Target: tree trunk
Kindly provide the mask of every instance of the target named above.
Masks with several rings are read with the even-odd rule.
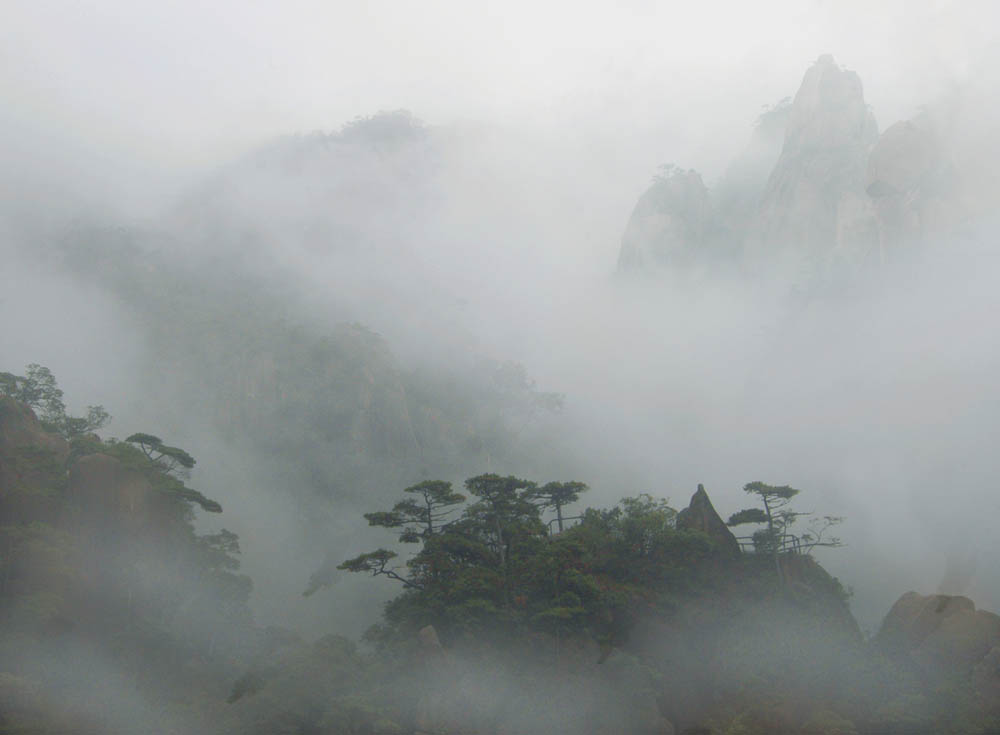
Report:
[[[497,536],[497,547],[500,560],[504,586],[504,598],[505,604],[509,605],[510,599],[506,549],[502,530],[499,522],[499,518],[495,516],[494,520]]]
[[[779,558],[780,544],[781,540],[777,538],[773,519],[769,503],[765,497],[763,500],[768,520],[768,527],[772,545],[772,553],[779,582],[784,586],[785,581]]]

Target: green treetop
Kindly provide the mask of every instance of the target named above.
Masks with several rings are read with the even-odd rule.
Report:
[[[58,387],[55,377],[47,367],[34,363],[26,366],[25,375],[21,376],[6,372],[0,372],[0,395],[9,397],[28,405],[37,412],[40,420],[51,430],[57,431],[68,439],[94,432],[107,424],[111,417],[102,406],[87,406],[87,416],[79,417],[68,416],[63,399],[63,391]]]

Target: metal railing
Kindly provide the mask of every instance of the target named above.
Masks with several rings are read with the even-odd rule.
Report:
[[[741,536],[735,537],[742,553],[753,554],[768,554],[774,553],[766,537],[755,540],[753,536]],[[801,538],[792,534],[782,534],[777,552],[783,554],[804,554]],[[583,519],[583,515],[567,516],[562,517],[563,530],[567,530],[576,525]],[[554,537],[560,533],[558,526],[559,518],[553,518],[546,523],[548,535]]]
[[[752,536],[735,537],[739,544],[741,552],[753,554],[758,553],[774,553],[767,538],[756,539]],[[803,552],[801,541],[797,536],[790,534],[783,534],[780,539],[777,550],[778,553],[802,554]]]
[[[577,516],[565,516],[562,518],[563,530],[567,529],[578,524],[583,517],[581,514]],[[557,535],[560,532],[558,527],[559,519],[555,518],[547,522],[546,524],[549,536]]]

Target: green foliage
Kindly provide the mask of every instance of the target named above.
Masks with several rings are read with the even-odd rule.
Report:
[[[474,502],[467,504],[458,518],[435,526],[426,523],[426,514],[417,518],[415,510],[428,507],[398,504],[392,512],[365,514],[371,523],[396,530],[413,521],[413,527],[398,534],[401,542],[416,540],[423,545],[404,565],[392,566],[398,555],[384,548],[342,562],[337,569],[387,577],[402,582],[407,589],[386,607],[387,625],[377,637],[412,631],[431,622],[446,637],[470,632],[501,634],[525,627],[611,639],[626,635],[635,603],[652,604],[671,587],[693,584],[695,564],[712,553],[712,543],[703,534],[675,529],[675,512],[666,501],[646,495],[624,499],[611,511],[587,510],[579,524],[552,538],[547,534],[539,514],[557,498],[568,503],[587,486],[580,483],[550,483],[542,487],[517,477],[486,474],[467,479],[465,486]],[[421,493],[433,489],[436,497],[456,501],[447,483],[423,483]],[[307,593],[319,584],[315,574]]]
[[[573,481],[574,482],[550,482],[534,490],[531,496],[542,508],[555,508],[577,501],[580,494],[589,488],[585,483]]]
[[[234,570],[239,568],[239,562],[235,557],[241,553],[237,534],[224,529],[215,534],[208,534],[198,538],[198,542],[204,553],[204,566],[214,568]]]
[[[391,511],[378,511],[363,514],[369,525],[393,529],[399,528],[398,540],[403,543],[427,542],[448,528],[446,521],[453,513],[453,507],[465,501],[465,496],[453,491],[450,483],[441,481],[425,481],[403,489],[410,496],[396,503]],[[388,564],[398,555],[394,552],[380,549],[343,562],[335,566],[329,560],[310,577],[304,596],[310,596],[320,589],[330,585],[336,580],[336,571],[363,572],[376,576],[383,576],[403,582],[406,587],[420,587],[419,580],[405,577]]]
[[[792,108],[792,98],[784,97],[773,105],[764,105],[761,113],[757,118],[754,126],[756,131],[768,137],[778,137],[782,136]]]
[[[135,433],[126,438],[124,441],[137,445],[150,461],[157,465],[166,473],[182,472],[193,468],[196,462],[185,450],[176,447],[165,445],[159,437],[143,433]]]
[[[667,182],[676,177],[684,175],[685,170],[673,163],[666,163],[658,166],[656,174],[654,174],[652,181],[654,185],[657,184]]]
[[[105,426],[111,419],[110,414],[101,406],[87,406],[87,416],[79,417],[64,416],[61,425],[64,436],[71,438],[89,434]]]
[[[748,524],[766,524],[767,528],[752,533],[756,552],[769,554],[775,557],[781,552],[786,550],[785,538],[791,526],[801,517],[813,514],[794,511],[788,508],[791,501],[801,492],[789,486],[772,486],[756,480],[744,486],[744,491],[759,498],[764,507],[745,509],[731,515],[728,522],[729,526]],[[811,524],[808,531],[795,539],[798,550],[808,553],[818,546],[829,547],[840,547],[842,543],[839,538],[825,536],[828,530],[843,521],[842,517],[824,516]]]
[[[86,417],[74,417],[67,415],[63,398],[63,391],[59,389],[55,378],[49,368],[34,363],[27,365],[24,377],[7,372],[0,372],[0,395],[10,397],[35,409],[44,425],[70,439],[94,432],[107,424],[111,417],[102,406],[88,406]]]
[[[43,421],[55,423],[65,415],[65,405],[63,401],[63,391],[58,387],[55,379],[49,368],[33,363],[28,365],[24,376],[19,376],[9,373],[0,373],[0,391],[5,395],[28,405],[39,412],[39,418]]]
[[[558,529],[561,533],[564,529],[562,509],[568,504],[578,501],[580,493],[584,492],[589,488],[585,483],[573,481],[574,482],[550,482],[539,488],[534,489],[528,497],[542,509],[554,509],[557,516]]]
[[[219,505],[186,485],[176,475],[195,463],[186,451],[166,446],[152,435],[141,435],[147,452],[138,443],[103,441],[90,431],[107,418],[103,408],[78,421],[65,415],[55,378],[44,368],[31,367],[25,379],[7,373],[0,375],[5,396],[30,400],[42,418],[42,427],[69,439],[69,453],[62,442],[24,427],[33,422],[12,400],[0,400],[0,423],[35,443],[0,447],[0,468],[20,478],[16,484],[0,488],[0,661],[17,663],[17,678],[0,668],[0,730],[43,732],[105,731],[99,712],[87,698],[88,684],[60,680],[60,670],[45,663],[48,647],[56,643],[60,652],[83,646],[133,682],[139,697],[169,701],[204,701],[253,631],[248,601],[252,587],[251,579],[238,573],[240,548],[236,535],[226,529],[202,536],[194,533],[192,503],[218,513]],[[25,681],[45,692],[47,699],[35,702],[25,695]],[[161,721],[150,722],[150,732],[164,732]],[[13,706],[6,698],[12,691],[22,699]],[[201,727],[181,727],[183,731],[201,731]],[[104,455],[100,461],[84,461],[95,455]],[[85,711],[93,713],[87,720],[78,716]],[[58,692],[58,707],[54,707],[53,692]],[[96,679],[92,687],[109,686]]]
[[[545,534],[540,518],[539,485],[519,478],[488,474],[465,481],[470,500],[459,515],[431,529],[412,523],[419,547],[405,562],[385,547],[342,563],[339,569],[393,577],[406,588],[386,605],[384,618],[365,635],[384,661],[409,661],[417,630],[431,623],[446,646],[458,651],[477,651],[483,667],[495,667],[505,652],[526,645],[562,675],[577,676],[572,651],[589,650],[601,665],[602,678],[636,654],[634,689],[676,704],[693,687],[712,692],[698,710],[715,732],[748,735],[807,733],[815,735],[855,735],[860,732],[980,732],[983,720],[961,696],[951,693],[906,699],[922,685],[870,655],[852,626],[841,585],[807,555],[784,559],[792,583],[779,585],[766,555],[721,556],[705,533],[676,528],[676,513],[666,500],[647,495],[625,498],[611,509],[586,509],[579,524],[554,535]],[[794,489],[753,483],[748,492],[764,493],[773,519],[796,494]],[[402,510],[368,516],[406,541]],[[766,522],[767,512],[758,508],[735,514],[737,520]],[[758,544],[765,551],[773,538],[764,528]],[[907,717],[905,701],[920,707]],[[521,661],[517,672],[532,670]]]
[[[730,527],[749,523],[767,523],[767,516],[763,509],[756,508],[745,509],[731,515],[727,523]]]
[[[222,513],[222,505],[195,489],[188,487],[184,481],[188,474],[188,469],[194,465],[195,461],[185,450],[165,445],[159,438],[148,434],[132,434],[123,442],[112,441],[103,444],[99,451],[114,457],[127,467],[142,473],[158,491],[168,496],[197,505],[207,512]]]
[[[181,499],[198,505],[207,512],[218,513],[222,513],[222,506],[217,502],[205,496],[200,492],[194,489],[182,485],[174,488],[174,494]]]
[[[401,542],[412,543],[428,538],[441,528],[443,521],[453,514],[449,508],[465,501],[465,496],[452,491],[451,483],[439,481],[425,481],[407,488],[403,491],[416,497],[398,501],[391,512],[376,512],[363,514],[370,525],[391,528],[404,527],[399,537]]]
[[[772,486],[759,481],[756,481],[745,484],[744,488],[744,492],[757,495],[766,500],[770,499],[772,504],[776,504],[776,501],[783,500],[789,500],[800,493],[800,491],[789,486]]]
[[[373,576],[390,573],[386,570],[387,564],[399,555],[394,552],[383,549],[379,549],[375,551],[363,554],[342,563],[338,568],[353,572],[370,572]]]

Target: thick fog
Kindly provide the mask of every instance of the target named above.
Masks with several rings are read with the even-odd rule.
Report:
[[[747,505],[741,486],[756,479],[801,488],[798,509],[843,517],[844,548],[818,551],[819,561],[854,592],[850,605],[863,630],[873,632],[895,599],[908,590],[968,595],[982,608],[1000,610],[995,534],[1000,351],[996,325],[1000,269],[996,125],[999,51],[990,39],[1000,14],[991,2],[853,2],[661,3],[247,3],[26,3],[4,9],[0,37],[0,372],[41,362],[57,375],[72,410],[101,403],[113,416],[107,435],[149,431],[183,446],[199,459],[191,483],[224,505],[223,515],[198,519],[199,530],[237,532],[255,620],[312,637],[328,633],[361,634],[395,590],[384,580],[343,579],[311,598],[301,595],[315,569],[385,542],[360,516],[385,506],[404,486],[438,473],[456,483],[481,471],[591,484],[580,508],[647,491],[680,508],[703,482],[723,517]],[[859,78],[880,133],[897,121],[929,116],[956,181],[948,225],[906,236],[890,261],[812,282],[757,264],[703,262],[633,271],[618,265],[633,208],[665,163],[698,171],[715,206],[733,190],[739,160],[761,191],[782,147],[753,134],[758,116],[795,94],[808,67],[827,52]],[[258,400],[254,369],[283,356],[280,327],[246,352],[253,367],[223,386],[245,320],[351,341],[379,335],[362,372],[371,384],[476,392],[498,364],[520,363],[528,379],[517,390],[561,393],[561,411],[503,406],[504,449],[413,457],[391,448],[377,476],[356,450],[336,490],[323,491],[322,455],[301,460],[285,434],[304,414],[274,414],[275,424],[239,436],[235,394]],[[213,311],[189,333],[171,320],[198,312],[202,299]],[[162,294],[127,287],[131,271],[166,284]],[[742,246],[743,232],[722,237]]]

